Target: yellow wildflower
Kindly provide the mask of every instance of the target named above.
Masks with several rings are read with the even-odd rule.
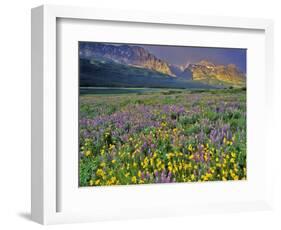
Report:
[[[221,167],[221,164],[220,163],[216,163],[216,167]]]
[[[170,159],[175,156],[174,155],[173,153],[169,153],[165,155],[168,157],[166,158]]]
[[[204,155],[204,160],[207,161],[208,159],[208,157],[206,153]]]
[[[91,155],[91,151],[89,150],[85,152],[85,156],[87,157]]]
[[[111,178],[109,182],[110,184],[114,184],[117,180],[115,176]]]
[[[131,183],[136,183],[137,181],[137,180],[136,176],[133,176],[131,180],[133,182]]]
[[[113,150],[111,149],[115,148],[115,145],[110,144],[109,149],[109,150]]]
[[[92,179],[89,181],[89,185],[92,186],[94,185],[94,181]]]
[[[125,174],[125,177],[127,177],[131,174],[129,172]]]
[[[103,177],[105,173],[104,172],[102,169],[98,169],[96,172],[96,175],[102,177]]]

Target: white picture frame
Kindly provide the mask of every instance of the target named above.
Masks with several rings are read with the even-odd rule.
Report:
[[[272,89],[274,84],[273,71],[273,25],[272,20],[223,17],[197,16],[166,14],[154,14],[142,12],[133,12],[59,6],[45,5],[32,9],[32,169],[31,173],[32,179],[31,196],[32,200],[31,207],[32,219],[42,224],[50,224],[115,219],[134,218],[158,216],[185,215],[191,213],[222,212],[228,211],[261,210],[272,208],[272,172],[271,161],[273,152],[270,148],[270,138],[272,126],[271,121],[271,114],[274,102]],[[57,54],[58,50],[58,22],[62,19],[96,21],[101,21],[109,24],[115,22],[134,23],[173,28],[179,26],[183,29],[185,25],[203,29],[216,28],[223,30],[230,30],[257,31],[261,31],[265,43],[262,62],[264,72],[261,76],[260,83],[266,82],[259,87],[264,87],[260,97],[264,102],[262,109],[266,109],[264,123],[264,132],[266,132],[266,163],[265,168],[266,172],[262,184],[256,185],[265,188],[256,200],[239,199],[215,201],[211,203],[202,204],[195,201],[187,208],[186,203],[180,204],[175,200],[166,206],[162,206],[157,203],[146,209],[141,207],[135,207],[128,205],[111,212],[103,210],[101,206],[94,210],[81,211],[85,202],[79,208],[77,203],[73,202],[73,210],[77,206],[77,211],[61,210],[59,205],[62,194],[67,194],[68,190],[64,188],[64,193],[58,193],[61,181],[58,177],[60,170],[57,154],[58,149],[57,136],[57,129],[58,125],[57,119],[59,110],[57,101],[60,89],[57,84],[58,66]],[[133,186],[129,188],[132,195],[139,189],[143,192],[153,194],[152,189],[159,192],[163,192],[163,186],[165,190],[174,193],[178,190],[181,195],[187,191],[185,185],[160,185],[161,187],[141,187]],[[129,189],[125,187],[111,188],[108,194],[115,194],[115,190],[124,197]],[[222,184],[216,185],[209,183],[203,189],[212,190],[215,185],[219,189],[224,189]],[[227,184],[229,190],[239,189],[238,184]],[[256,94],[252,94],[248,103],[253,103]],[[168,207],[173,207],[172,211],[162,211]],[[107,192],[95,190],[96,194]],[[68,200],[75,198],[70,196]],[[254,187],[250,191],[254,191]]]

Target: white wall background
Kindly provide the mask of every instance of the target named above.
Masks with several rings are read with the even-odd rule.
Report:
[[[0,99],[1,103],[0,120],[0,141],[1,147],[0,170],[0,229],[37,229],[41,226],[30,221],[29,217],[30,209],[30,8],[43,4],[62,4],[133,10],[181,13],[191,14],[271,18],[275,21],[275,75],[276,79],[275,86],[276,99],[281,99],[281,72],[279,63],[281,62],[281,26],[280,1],[268,0],[253,1],[237,0],[230,1],[220,0],[174,0],[170,1],[158,0],[143,0],[139,1],[131,0],[50,0],[43,1],[31,0],[9,0],[1,2],[0,15],[0,59]],[[262,212],[193,216],[163,219],[134,220],[70,225],[50,226],[46,228],[59,229],[75,229],[79,228],[88,229],[142,229],[146,228],[163,229],[202,229],[276,229],[281,227],[281,193],[280,182],[276,182],[275,195],[276,209],[272,212]],[[280,106],[275,111],[276,130],[274,143],[276,151],[276,179],[280,180],[281,174],[277,168],[281,161],[281,151],[278,147],[281,137],[280,132],[281,128],[279,119],[281,115]]]

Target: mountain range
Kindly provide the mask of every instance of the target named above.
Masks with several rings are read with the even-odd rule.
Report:
[[[207,60],[201,60],[200,62],[183,66],[171,64],[157,57],[141,46],[133,45],[116,45],[103,43],[83,42],[79,42],[79,49],[80,71],[80,86],[105,86],[128,87],[156,87],[179,88],[222,88],[231,86],[234,87],[245,87],[246,81],[246,76],[234,64],[222,65],[217,65]]]

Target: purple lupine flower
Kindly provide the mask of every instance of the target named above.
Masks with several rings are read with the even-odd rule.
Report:
[[[172,174],[173,173],[169,172],[167,177],[166,178],[166,183],[170,183],[171,181]]]

